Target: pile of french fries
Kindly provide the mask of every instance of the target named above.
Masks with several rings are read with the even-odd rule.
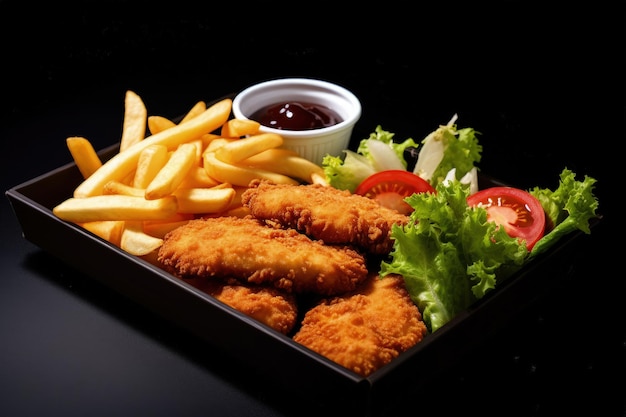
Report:
[[[81,226],[133,255],[142,256],[153,254],[162,245],[165,234],[195,218],[203,216],[243,216],[248,213],[241,203],[240,195],[254,179],[268,179],[279,184],[325,183],[323,168],[291,151],[281,148],[283,140],[280,135],[261,133],[257,121],[230,118],[232,101],[224,99],[208,107],[204,101],[197,102],[178,123],[164,117],[148,114],[145,104],[139,95],[129,89],[124,99],[124,117],[118,153],[103,164],[89,140],[83,137],[68,137],[66,144],[84,180],[76,188],[73,195],[52,209],[57,217]]]

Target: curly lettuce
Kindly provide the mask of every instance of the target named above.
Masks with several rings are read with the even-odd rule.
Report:
[[[487,220],[487,211],[482,208],[469,208],[466,199],[469,194],[469,188],[458,181],[437,184],[436,193],[415,194],[404,200],[415,209],[410,216],[409,223],[403,226],[395,225],[392,230],[394,244],[389,261],[381,262],[380,275],[384,276],[393,273],[402,275],[411,297],[422,313],[423,319],[431,332],[435,331],[464,309],[493,289],[501,276],[507,276],[521,267],[528,254],[525,245],[516,239],[508,236],[503,228],[498,228],[496,224]]]
[[[389,259],[380,263],[380,275],[402,274],[411,297],[422,313],[424,321],[432,333],[440,328],[461,311],[467,308],[525,265],[530,259],[550,248],[564,235],[577,230],[590,234],[590,220],[597,216],[598,201],[592,192],[596,179],[585,176],[584,181],[577,181],[572,171],[565,169],[561,172],[559,187],[554,191],[537,187],[529,191],[541,202],[551,227],[529,252],[524,242],[507,235],[504,229],[487,219],[485,208],[468,206],[466,199],[469,194],[469,187],[455,179],[437,184],[435,193],[415,194],[404,199],[414,210],[407,225],[395,225],[392,230],[394,245]]]
[[[591,219],[598,217],[597,210],[599,203],[593,192],[596,182],[594,178],[587,176],[581,181],[575,180],[575,173],[566,168],[561,172],[558,188],[554,191],[537,187],[529,190],[541,203],[552,230],[536,243],[531,252],[532,257],[544,252],[554,245],[561,237],[574,231],[579,230],[587,234],[591,233],[589,224]]]

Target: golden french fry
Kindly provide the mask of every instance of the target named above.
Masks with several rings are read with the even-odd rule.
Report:
[[[270,171],[258,168],[239,166],[226,163],[220,160],[216,157],[215,152],[205,152],[204,157],[204,167],[209,176],[223,182],[229,183],[235,186],[248,186],[253,179],[267,179],[278,184],[299,184],[299,182],[287,176]]]
[[[259,132],[260,123],[252,120],[238,119],[234,118],[227,121],[222,127],[220,133],[222,137],[229,138],[239,138],[243,136],[254,135],[258,134]]]
[[[127,221],[121,236],[120,248],[133,255],[142,256],[149,254],[159,248],[163,243],[162,239],[147,234],[143,231],[142,222],[140,221]]]
[[[113,220],[111,221],[96,221],[80,223],[79,225],[89,231],[104,239],[117,246],[120,246],[122,231],[123,233],[125,221],[120,221]]]
[[[132,185],[135,174],[135,170],[134,170],[131,172],[123,178],[120,182],[127,185]]]
[[[120,152],[122,152],[134,144],[141,141],[145,138],[147,115],[147,110],[140,96],[131,90],[127,90],[125,97],[125,108],[121,139],[120,144]]]
[[[168,160],[169,156],[167,147],[163,145],[151,145],[144,149],[140,154],[133,180],[132,185],[137,188],[146,188],[154,178],[159,171],[163,168]]]
[[[156,133],[163,130],[170,128],[176,125],[175,122],[162,116],[155,115],[148,117],[148,126],[152,134]],[[207,109],[205,101],[199,101],[194,105],[182,119],[179,123],[183,123],[197,116],[203,112]]]
[[[178,220],[180,221],[162,222],[157,222],[148,224],[144,223],[144,227],[145,233],[151,236],[159,238],[164,238],[166,234],[175,229],[188,223],[190,220]]]
[[[187,174],[194,165],[196,160],[196,145],[189,143],[183,143],[174,151],[167,162],[145,189],[145,198],[149,200],[159,199],[171,194],[182,182]]]
[[[224,216],[238,217],[242,218],[247,216],[250,215],[250,209],[247,207],[242,206],[238,206],[229,209],[223,213],[221,214]]]
[[[85,137],[70,137],[66,139],[66,144],[71,154],[73,159],[82,175],[86,179],[102,166],[102,163],[91,143]]]
[[[218,213],[227,209],[230,205],[236,194],[235,190],[231,188],[189,188],[187,189],[178,189],[172,194],[177,198],[178,206],[178,213],[192,213],[197,214],[214,213]]]
[[[201,166],[203,161],[202,158],[202,154],[204,150],[204,144],[202,140],[203,139],[198,139],[188,142],[196,147],[196,155],[194,164],[197,166]]]
[[[143,198],[145,193],[145,189],[139,188],[134,187],[123,183],[118,181],[110,181],[103,187],[103,195],[123,195],[139,197]]]
[[[295,152],[290,150],[279,148],[274,149],[270,149],[248,158],[240,162],[240,165],[244,165],[268,170],[302,180],[313,184],[314,175],[325,177],[324,171],[322,167],[300,156]]]
[[[176,215],[170,218],[163,220],[148,220],[143,222],[143,230],[145,233],[155,237],[162,238],[170,231],[176,228],[185,224],[190,220],[194,218],[194,214],[182,213],[177,213]]]
[[[229,205],[229,210],[232,209],[242,206],[242,200],[241,195],[249,188],[246,186],[231,186],[235,191],[236,192],[235,196],[231,202],[230,207]]]
[[[220,136],[216,134],[210,133],[209,133],[202,135],[200,138],[203,144],[203,147],[205,150],[214,139],[220,138]]]
[[[224,162],[232,164],[237,163],[243,160],[266,150],[278,147],[283,144],[283,139],[280,135],[272,133],[264,133],[244,138],[234,140],[222,146],[215,150],[215,154],[218,159]]]
[[[153,135],[162,131],[170,128],[176,126],[176,123],[162,116],[153,115],[148,117],[147,122],[149,131]]]
[[[209,152],[214,152],[219,148],[229,143],[239,140],[240,139],[218,137],[211,140],[205,147],[203,154]]]
[[[209,176],[204,168],[200,166],[193,166],[184,178],[178,188],[209,188],[217,186],[221,184],[220,182],[213,178]]]
[[[194,105],[182,119],[179,123],[184,123],[200,114],[206,110],[206,103],[203,101],[199,101]]]
[[[94,221],[113,220],[147,220],[162,219],[170,217],[176,213],[178,208],[176,198],[171,195],[157,200],[147,200],[142,197],[119,195],[98,195],[84,198],[69,198],[53,208],[53,213],[58,217],[64,220],[76,223],[82,223]]]
[[[150,145],[163,145],[169,148],[174,148],[178,145],[200,137],[217,129],[228,119],[232,106],[232,100],[228,98],[220,101],[209,107],[203,113],[184,123],[150,136],[119,153],[105,163],[95,172],[81,183],[74,191],[74,197],[79,198],[98,195],[102,193],[103,186],[111,180],[121,180],[131,173],[136,167],[141,152]]]
[[[313,184],[317,184],[325,186],[329,186],[330,185],[327,180],[326,177],[325,173],[313,173],[311,176],[311,183]]]
[[[220,188],[233,188],[237,191],[238,188],[244,188],[242,187],[238,187],[234,188],[231,184],[224,182],[220,182],[220,183],[213,187],[210,187],[215,189]]]

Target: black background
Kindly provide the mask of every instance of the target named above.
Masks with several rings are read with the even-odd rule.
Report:
[[[624,136],[624,4],[604,2],[553,7],[537,2],[502,1],[492,5],[470,4],[402,5],[389,2],[355,8],[327,2],[231,4],[139,1],[51,2],[41,5],[0,0],[2,90],[0,116],[2,186],[4,190],[71,161],[64,139],[75,134],[89,138],[98,150],[119,141],[125,90],[132,89],[142,97],[150,114],[176,117],[200,100],[212,100],[268,78],[304,76],[330,80],[351,89],[363,102],[363,115],[355,131],[356,140],[367,136],[378,124],[402,138],[420,139],[458,113],[458,125],[479,130],[484,149],[481,170],[520,187],[556,187],[563,167],[596,178],[602,221],[575,251],[569,275],[537,291],[537,296],[506,328],[486,337],[477,347],[434,377],[420,396],[395,405],[388,415],[480,413],[484,415],[539,416],[576,412],[625,416],[626,288],[620,260],[623,225],[616,225],[617,201],[624,178],[621,147]],[[0,282],[0,412],[4,415],[241,415],[268,416],[314,415],[333,410],[318,408],[319,399],[289,395],[242,365],[223,360],[224,356],[48,255],[21,237],[19,226],[6,200],[2,205],[2,278]]]

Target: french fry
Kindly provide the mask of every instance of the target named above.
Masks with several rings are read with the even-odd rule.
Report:
[[[210,133],[209,133],[202,135],[200,138],[203,144],[203,149],[206,149],[209,145],[214,139],[220,138],[220,136],[216,134]]]
[[[151,220],[168,218],[174,215],[178,208],[176,198],[171,195],[160,199],[150,200],[140,197],[121,195],[98,195],[90,197],[67,199],[53,208],[53,213],[62,220],[78,223],[109,220]]]
[[[140,256],[146,255],[158,249],[163,243],[163,239],[148,235],[143,231],[142,222],[140,221],[127,221],[121,236],[120,248],[133,255]]]
[[[190,170],[185,177],[181,183],[178,188],[211,188],[220,185],[222,183],[213,178],[209,176],[204,168],[200,166],[193,166]]]
[[[325,177],[323,168],[316,164],[300,156],[295,152],[290,150],[279,148],[265,150],[240,162],[241,165],[244,165],[268,170],[302,180],[312,184],[314,180],[314,175]]]
[[[162,116],[154,115],[148,117],[148,127],[151,133],[154,134],[172,127],[176,125],[176,123],[169,119]],[[183,118],[179,123],[183,123],[195,117],[201,113],[206,110],[206,104],[204,101],[200,101],[195,104]]]
[[[102,163],[91,143],[85,137],[70,137],[66,139],[66,144],[71,154],[73,159],[82,175],[84,179],[86,179],[101,167]]]
[[[250,209],[247,207],[241,206],[237,206],[239,207],[230,208],[221,215],[226,216],[237,217],[242,218],[247,216],[250,215]]]
[[[220,135],[226,138],[239,138],[245,136],[249,136],[258,134],[259,132],[260,123],[252,120],[237,119],[235,118],[227,121],[221,128]]]
[[[215,152],[204,152],[204,166],[209,176],[223,182],[229,183],[235,186],[248,186],[251,181],[255,179],[266,179],[278,184],[299,184],[298,181],[287,176],[263,169],[234,165],[223,162],[216,157]]]
[[[123,221],[111,220],[113,221],[96,221],[81,223],[79,225],[89,231],[115,245],[119,247],[120,245],[122,233],[124,229],[125,222]]]
[[[240,139],[229,138],[217,137],[219,138],[215,138],[208,143],[205,147],[204,152],[203,150],[203,155],[208,152],[214,152],[219,148],[229,143],[239,140]]]
[[[145,198],[149,200],[158,199],[169,195],[183,182],[184,178],[193,166],[196,160],[196,146],[191,143],[183,143],[174,151],[165,165],[145,189]]]
[[[132,185],[137,188],[146,188],[167,162],[169,157],[167,147],[163,145],[151,145],[144,149],[140,154],[133,180]]]
[[[176,126],[176,123],[162,116],[152,115],[147,118],[148,129],[152,135],[168,129],[172,127]]]
[[[122,183],[128,185],[132,185],[135,174],[135,170],[133,170],[121,180]]]
[[[215,156],[221,161],[232,164],[237,163],[243,160],[266,150],[278,147],[283,144],[283,139],[280,135],[272,133],[264,133],[251,136],[245,138],[234,140],[216,149]]]
[[[164,238],[167,233],[172,230],[187,223],[190,220],[194,218],[194,214],[182,213],[177,213],[170,218],[163,220],[147,220],[143,222],[143,230],[145,233],[158,238]]]
[[[231,202],[229,209],[234,209],[238,207],[242,206],[242,194],[249,188],[246,186],[232,186],[236,193],[235,196]]]
[[[145,138],[147,117],[147,110],[140,96],[131,90],[127,90],[125,97],[125,108],[121,139],[120,144],[120,152],[124,151],[137,142],[141,141]]]
[[[196,147],[196,153],[195,162],[194,162],[196,166],[201,166],[203,162],[202,155],[202,154],[204,150],[204,144],[202,140],[203,139],[198,139],[188,142]]]
[[[330,186],[329,182],[327,181],[326,176],[324,173],[319,174],[314,172],[311,176],[311,183],[313,184],[317,184],[325,186]]]
[[[175,229],[188,223],[190,219],[185,219],[187,220],[183,220],[164,222],[156,222],[148,223],[144,222],[144,227],[145,233],[151,236],[163,239],[167,233]]]
[[[232,105],[232,100],[228,98],[220,101],[209,107],[204,112],[185,123],[180,124],[139,141],[124,151],[117,154],[107,161],[95,172],[75,188],[74,197],[81,198],[102,194],[102,190],[105,184],[111,180],[121,180],[131,173],[136,167],[141,152],[150,145],[163,145],[169,148],[174,148],[178,145],[200,137],[217,129],[228,119]]]
[[[243,161],[243,162],[251,164],[262,165],[269,165],[277,158],[282,159],[291,156],[300,156],[297,152],[293,150],[281,148],[272,148],[256,154],[251,156]]]
[[[217,185],[211,188],[217,189],[218,188],[234,188],[236,192],[237,190],[243,187],[233,187],[232,184],[226,183],[227,182],[222,182]]]
[[[178,213],[192,213],[196,214],[217,213],[221,212],[227,209],[235,197],[236,191],[232,188],[198,188],[178,189],[172,194],[176,197],[178,204]]]
[[[103,189],[103,195],[123,195],[139,197],[144,197],[145,193],[145,189],[139,188],[134,187],[123,183],[118,181],[112,181],[107,182]]]
[[[188,112],[182,119],[179,123],[184,123],[190,120],[200,114],[206,110],[206,103],[203,101],[198,101]]]

